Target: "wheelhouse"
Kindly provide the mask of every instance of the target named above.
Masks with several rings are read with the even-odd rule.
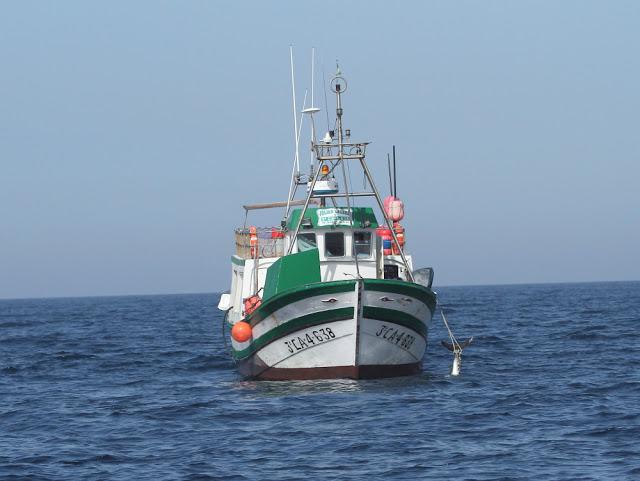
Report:
[[[292,237],[302,211],[298,209],[292,212],[288,222],[288,236],[286,240],[286,249],[293,242],[292,253],[303,252],[312,249],[318,249],[322,281],[341,280],[349,277],[384,278],[385,264],[380,237],[375,234],[379,225],[373,209],[368,207],[336,208],[320,208],[307,208],[301,223],[301,228],[294,242]],[[386,259],[392,265],[398,264],[394,259]]]

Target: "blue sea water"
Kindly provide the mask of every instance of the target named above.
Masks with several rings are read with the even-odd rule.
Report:
[[[218,295],[144,296],[0,301],[0,480],[296,480],[300,479],[373,480],[437,479],[450,480],[640,480],[640,282],[615,283],[462,287],[440,288],[438,294],[458,338],[474,335],[475,343],[465,351],[461,376],[450,377],[451,354],[438,344],[447,335],[441,321],[433,320],[423,374],[404,378],[362,381],[253,382],[239,379],[221,336],[221,316],[215,307]]]

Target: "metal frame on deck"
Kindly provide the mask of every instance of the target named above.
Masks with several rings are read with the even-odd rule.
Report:
[[[312,199],[326,199],[345,198],[351,215],[350,197],[374,197],[383,215],[386,224],[391,232],[394,241],[397,246],[409,280],[414,283],[414,278],[404,252],[404,248],[400,245],[392,223],[384,208],[383,202],[365,160],[365,153],[368,142],[360,143],[343,142],[343,127],[342,120],[343,112],[341,95],[346,89],[346,82],[339,72],[331,81],[332,90],[336,95],[337,130],[338,137],[337,143],[317,142],[315,138],[315,127],[312,148],[319,163],[315,171],[305,199],[302,204],[298,203],[293,198],[296,189],[292,189],[290,198],[285,204],[287,208],[283,222],[285,226],[290,210],[291,205],[303,205],[302,211],[297,223],[287,251],[287,255],[291,253],[305,214]],[[326,194],[314,194],[314,189],[324,165],[330,165],[332,173],[340,163],[345,180],[344,193]],[[373,192],[365,192],[349,193],[344,170],[344,164],[345,160],[358,160],[366,178]],[[301,184],[298,179],[292,179],[292,183]],[[313,126],[313,116],[314,112],[310,112]],[[345,153],[345,149],[349,149],[349,153]],[[337,154],[333,153],[337,148]]]

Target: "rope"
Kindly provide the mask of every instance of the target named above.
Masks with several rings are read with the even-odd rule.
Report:
[[[447,330],[453,346],[454,346],[454,352],[461,352],[462,348],[453,334],[449,326],[445,316],[442,307],[440,310],[442,319],[443,319],[445,326]]]
[[[228,351],[230,356],[235,364],[237,364],[237,362],[234,356],[233,355],[233,351],[230,345],[227,343],[226,330],[225,328],[227,324],[229,312],[229,310],[227,310],[224,315],[222,321],[222,335],[225,349]]]

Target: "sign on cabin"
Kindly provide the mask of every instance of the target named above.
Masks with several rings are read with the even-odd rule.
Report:
[[[326,208],[324,209],[317,209],[318,222],[317,227],[325,226],[351,226],[351,218],[349,214],[349,209],[343,208]]]

